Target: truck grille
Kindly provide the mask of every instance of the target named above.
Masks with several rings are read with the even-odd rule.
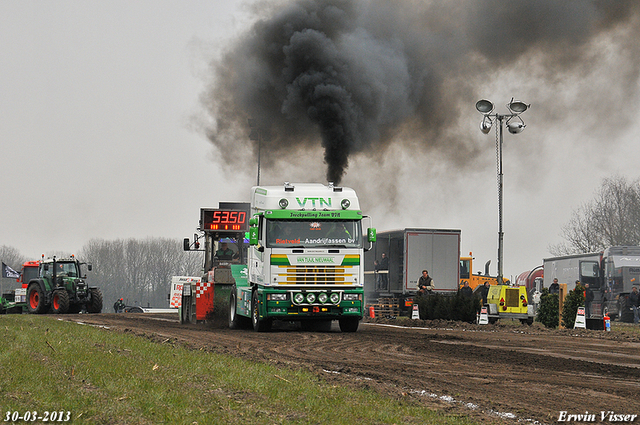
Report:
[[[357,273],[353,266],[305,266],[276,266],[275,280],[278,284],[287,285],[285,284],[302,285],[338,285],[342,284],[351,285],[355,283]]]

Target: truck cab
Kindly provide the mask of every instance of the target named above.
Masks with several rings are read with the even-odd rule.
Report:
[[[269,330],[273,320],[300,321],[303,326],[318,322],[328,323],[337,319],[342,331],[355,333],[364,311],[364,250],[369,249],[375,238],[375,230],[369,227],[370,219],[362,215],[355,191],[350,188],[318,184],[286,184],[282,186],[259,186],[252,188],[251,200],[250,245],[248,256],[248,282],[243,286],[237,283],[231,293],[230,327],[235,327],[245,318],[250,318],[255,331]]]
[[[473,259],[472,252],[469,252],[469,256],[460,256],[460,288],[464,287],[464,282],[468,282],[471,289],[475,291],[479,287],[483,286],[485,282],[489,282],[490,285],[497,285],[497,277],[493,277],[489,276],[489,270],[490,260],[485,263],[485,271],[484,276],[480,271],[477,275],[473,273]]]

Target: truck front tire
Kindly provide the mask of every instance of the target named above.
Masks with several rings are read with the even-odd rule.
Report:
[[[358,328],[359,324],[359,317],[347,317],[339,319],[339,325],[342,332],[356,332]]]
[[[252,297],[251,311],[251,315],[252,323],[254,331],[259,332],[265,332],[270,330],[272,324],[271,320],[267,319],[260,319],[259,314],[259,302],[258,295],[257,291],[254,291]]]

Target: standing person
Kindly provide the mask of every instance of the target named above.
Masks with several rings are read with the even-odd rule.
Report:
[[[589,284],[585,283],[584,285],[585,289],[585,318],[590,318],[591,313],[590,310],[590,305],[594,298],[594,296],[593,291],[589,288]]]
[[[122,297],[115,302],[113,308],[114,306],[115,313],[121,313],[124,311],[125,305]]]
[[[381,289],[381,276],[379,272],[380,269],[378,260],[374,260],[375,280],[375,286],[377,292]]]
[[[419,278],[417,286],[418,290],[416,295],[422,296],[427,294],[427,293],[431,294],[433,289],[435,289],[434,285],[433,280],[429,275],[426,269],[422,271],[422,276]]]
[[[552,283],[549,288],[549,293],[552,294],[559,294],[559,288],[558,279],[556,278],[554,278]]]
[[[468,281],[464,281],[464,284],[460,291],[463,297],[467,298],[471,298],[473,295],[473,290],[470,288],[469,283]]]
[[[485,305],[487,304],[488,295],[489,291],[490,285],[488,281],[485,281],[483,287],[481,288],[482,304]]]
[[[379,264],[379,270],[383,272],[380,273],[381,286],[380,290],[381,289],[387,290],[388,288],[388,278],[389,260],[386,254],[383,251],[381,260]]]
[[[634,286],[631,293],[629,294],[628,299],[634,314],[634,324],[638,324],[639,322],[638,305],[639,297],[638,288]]]

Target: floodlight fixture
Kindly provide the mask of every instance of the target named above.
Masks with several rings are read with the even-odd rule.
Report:
[[[525,102],[518,101],[514,101],[512,97],[511,103],[507,104],[508,109],[512,112],[518,114],[525,112],[530,106],[530,103],[529,105],[524,103]]]
[[[480,100],[476,103],[476,108],[479,112],[484,114],[488,114],[492,112],[494,108],[494,104],[491,101],[484,99]]]
[[[515,123],[511,123],[507,124],[508,130],[511,134],[517,134],[522,132],[526,125],[522,122],[513,122]]]
[[[487,116],[486,115],[482,121],[481,120],[480,126],[481,133],[488,134],[489,132],[492,127],[492,119]]]

